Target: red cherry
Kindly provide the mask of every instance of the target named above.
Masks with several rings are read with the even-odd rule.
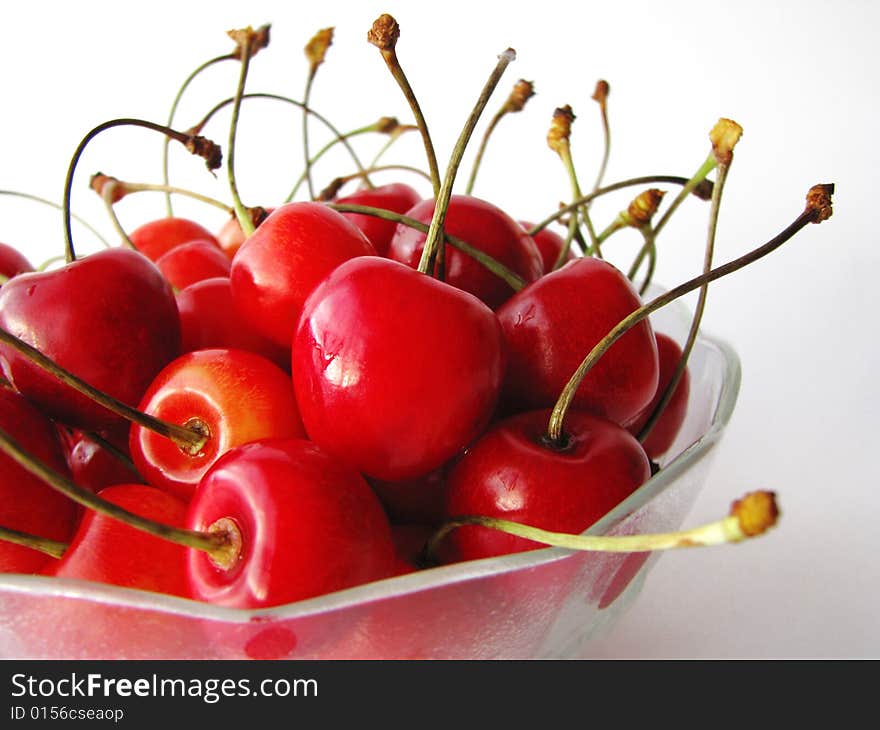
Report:
[[[142,481],[133,468],[126,464],[87,434],[77,430],[69,431],[65,428],[59,429],[62,444],[66,447],[67,459],[71,477],[74,483],[96,493],[105,488],[114,485]],[[128,428],[120,432],[105,433],[101,435],[125,455],[128,456]]]
[[[238,219],[236,215],[232,215],[223,225],[219,230],[216,235],[217,240],[220,247],[229,259],[233,259],[235,254],[244,242],[246,237]],[[268,208],[264,210],[266,215],[270,214],[275,208]]]
[[[147,482],[188,500],[203,474],[224,453],[234,446],[269,437],[297,437],[305,436],[290,377],[278,367],[259,355],[242,350],[213,349],[190,352],[179,357],[160,372],[145,393],[138,409],[164,421],[185,425],[198,421],[210,436],[202,449],[195,455],[188,454],[168,438],[135,424],[131,426],[129,447],[134,463]]]
[[[546,226],[532,236],[541,256],[544,273],[550,273],[554,268],[561,251],[565,247],[566,243],[565,238],[549,228]],[[566,262],[577,258],[573,250],[569,246],[569,251],[566,257]],[[527,231],[531,229],[534,224],[527,222],[521,222],[522,227]]]
[[[339,204],[353,204],[374,207],[404,215],[423,199],[414,188],[402,183],[392,183],[373,188],[364,188],[334,201]],[[378,255],[386,256],[391,239],[397,227],[396,223],[371,215],[343,212],[344,216],[360,228],[371,242]]]
[[[440,468],[413,479],[392,482],[375,479],[368,480],[371,486],[377,494],[391,519],[398,522],[426,524],[439,524],[444,514],[446,480],[449,464],[446,464]]]
[[[669,450],[683,423],[686,415],[690,389],[690,374],[686,367],[668,403],[642,443],[649,457],[655,461]],[[662,333],[656,333],[659,361],[659,380],[656,394],[650,403],[636,420],[626,428],[637,437],[658,404],[675,371],[682,356],[682,349],[674,339]]]
[[[399,570],[394,574],[406,574],[417,571],[424,547],[436,529],[431,525],[415,523],[402,523],[400,524],[392,524],[391,529]]]
[[[165,253],[180,244],[195,240],[206,240],[220,246],[216,238],[209,230],[199,223],[188,219],[176,217],[165,217],[145,223],[129,233],[129,239],[136,249],[153,261],[157,261]]]
[[[239,249],[232,261],[231,280],[233,299],[240,314],[265,336],[282,346],[289,347],[305,299],[319,282],[341,263],[355,257],[375,255],[375,250],[361,231],[343,216],[322,203],[308,202],[287,203],[273,211]]]
[[[650,463],[639,442],[626,430],[611,422],[588,413],[569,410],[565,424],[566,442],[563,447],[552,447],[544,442],[550,410],[519,414],[495,426],[473,445],[450,472],[447,499],[447,517],[474,515],[501,518],[557,532],[579,533],[604,516],[651,476]],[[469,560],[546,547],[539,543],[481,526],[463,526],[455,529],[446,538],[442,550],[443,560]]]
[[[201,239],[196,239],[176,246],[160,256],[156,263],[157,267],[173,286],[179,290],[184,288],[195,282],[208,278],[229,275],[231,265],[229,260],[222,250],[215,243]]]
[[[606,261],[591,257],[583,257],[569,263],[523,289],[496,311],[505,333],[510,357],[504,391],[506,400],[519,410],[536,409],[553,406],[567,383],[589,352],[621,320],[641,305],[638,295],[622,273]],[[647,318],[624,334],[605,354],[589,372],[575,395],[572,407],[593,412],[624,426],[632,421],[650,401],[656,391],[659,369],[656,343],[652,327]]]
[[[2,286],[4,278],[10,278],[20,273],[29,272],[34,270],[34,268],[28,259],[23,254],[13,247],[7,244],[0,242],[0,286]]]
[[[180,353],[180,326],[178,312],[171,287],[152,262],[132,249],[117,248],[99,251],[56,270],[21,274],[0,287],[0,327],[41,351],[46,356],[96,388],[134,407],[158,371]],[[10,383],[52,417],[71,426],[99,430],[121,424],[122,419],[61,383],[8,346],[0,346],[0,365]]]
[[[290,369],[290,350],[274,343],[256,331],[251,324],[245,321],[234,305],[229,276],[205,279],[185,287],[176,295],[181,325],[181,352],[213,348],[226,348],[241,349],[254,352],[265,357],[286,370]]]
[[[541,258],[535,243],[518,223],[500,209],[488,202],[475,197],[459,195],[451,197],[444,224],[445,232],[464,241],[488,254],[528,282],[534,281],[544,273]],[[513,288],[470,256],[447,245],[446,254],[445,281],[478,297],[491,308],[496,308],[513,294]],[[427,234],[399,223],[389,246],[387,256],[417,269]],[[434,200],[426,199],[407,212],[407,216],[429,225],[435,210]]]
[[[178,596],[190,597],[185,571],[185,548],[127,525],[120,521],[86,510],[76,533],[61,559],[48,564],[44,572],[55,577],[82,579]],[[184,526],[187,507],[183,500],[151,486],[136,484],[120,484],[101,490],[98,495],[106,500],[136,514],[176,527]]]
[[[216,604],[242,608],[274,606],[321,595],[390,576],[394,562],[394,550],[387,518],[374,494],[360,475],[336,461],[309,441],[297,439],[271,439],[242,446],[229,451],[206,474],[192,498],[187,519],[188,528],[202,531],[234,525],[239,551],[228,567],[219,564],[207,554],[197,550],[189,550],[188,569],[192,593],[196,598]]]
[[[292,368],[294,383],[307,433],[321,447],[370,477],[392,482],[422,476],[444,464],[481,433],[494,410],[504,370],[504,345],[496,315],[474,296],[389,259],[362,256],[342,264],[319,285],[307,301],[293,344]]]
[[[0,525],[51,540],[66,542],[74,532],[80,509],[75,503],[50,487],[4,453],[0,451]],[[54,424],[23,397],[9,388],[0,386],[0,427],[42,462],[65,476],[69,473]],[[39,571],[52,558],[36,550],[6,542],[0,542],[0,572],[30,573]]]

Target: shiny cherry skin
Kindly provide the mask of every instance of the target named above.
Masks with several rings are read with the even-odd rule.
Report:
[[[96,252],[56,270],[20,274],[0,288],[0,327],[31,345],[97,389],[135,407],[157,372],[180,353],[180,321],[172,289],[153,263],[143,255],[128,248],[113,248]],[[99,430],[123,423],[121,418],[60,382],[9,347],[0,347],[0,365],[6,378],[48,415],[73,427]]]
[[[340,214],[322,203],[310,202],[294,202],[277,207],[241,246],[232,261],[231,280],[233,299],[240,314],[263,335],[282,346],[289,347],[305,300],[317,284],[341,263],[355,257],[375,256],[375,250],[360,229]]]
[[[61,559],[53,561],[46,566],[44,573],[51,576],[92,581],[189,598],[189,589],[185,569],[186,549],[174,543],[129,526],[117,519],[101,515],[91,510],[86,510],[78,529]],[[185,501],[154,487],[138,484],[120,484],[105,488],[97,494],[105,500],[134,513],[174,527],[184,527],[187,510]]]
[[[271,439],[240,446],[226,453],[204,477],[193,495],[187,518],[188,528],[202,531],[232,523],[240,541],[238,555],[228,566],[220,565],[204,552],[189,549],[188,574],[193,597],[208,602],[231,607],[252,609],[285,604],[388,577],[396,566],[390,526],[378,500],[361,476],[304,439]]]
[[[472,196],[454,195],[450,201],[443,229],[449,234],[459,238],[490,255],[527,282],[533,282],[543,274],[543,267],[537,246],[520,225],[503,211],[491,203]],[[476,296],[493,309],[497,307],[514,293],[509,285],[470,256],[448,245],[446,252],[445,281]],[[389,246],[387,256],[417,269],[427,234],[399,223]],[[407,216],[429,225],[435,209],[434,200],[426,199],[407,212]]]
[[[220,276],[229,276],[231,265],[230,261],[221,249],[215,243],[202,239],[197,239],[176,246],[165,253],[155,262],[157,266],[173,287],[179,290],[203,279]]]
[[[213,233],[200,223],[189,219],[178,217],[164,217],[143,224],[129,233],[129,239],[136,249],[155,262],[168,251],[181,244],[196,240],[206,240],[219,247],[219,243]]]
[[[474,296],[395,261],[379,257],[361,257],[342,264],[320,284],[306,302],[292,348],[292,375],[307,434],[321,447],[369,477],[392,482],[416,478],[442,466],[482,432],[494,410],[504,372],[505,355],[503,337],[495,314]]]
[[[96,493],[108,486],[126,483],[138,483],[143,480],[132,466],[125,463],[86,433],[61,427],[59,431],[65,451],[71,477],[75,484]],[[128,452],[128,428],[107,433],[99,434],[127,456]]]
[[[32,474],[0,450],[0,525],[44,538],[67,543],[76,528],[79,512],[76,504]],[[7,387],[0,386],[0,427],[40,462],[69,478],[69,472],[60,441],[53,423],[22,396]],[[42,552],[7,542],[0,542],[0,572],[29,573],[38,572],[51,558]]]
[[[20,273],[29,272],[35,270],[30,261],[19,251],[14,247],[4,243],[0,242],[0,286],[2,286],[4,278],[10,278]]]
[[[668,403],[643,441],[643,445],[650,458],[656,461],[668,451],[677,436],[686,417],[690,388],[690,370],[686,367]],[[627,427],[630,432],[637,436],[659,402],[675,371],[682,356],[682,349],[676,341],[668,335],[657,332],[656,337],[659,360],[659,381],[655,396],[634,422]]]
[[[584,412],[569,411],[565,423],[565,443],[562,448],[550,446],[543,440],[550,414],[549,410],[524,412],[497,424],[472,446],[450,473],[446,507],[447,516],[480,515],[501,518],[552,531],[579,534],[618,505],[651,476],[650,463],[639,442],[625,429],[609,421]],[[451,562],[495,556],[544,547],[543,544],[486,527],[464,526],[453,530],[447,537],[442,552],[444,559]]]
[[[218,348],[191,352],[180,356],[160,372],[145,393],[138,409],[164,421],[185,425],[197,422],[208,431],[209,437],[203,448],[195,455],[188,454],[168,438],[136,424],[132,424],[129,443],[132,459],[138,470],[147,482],[188,500],[205,472],[224,453],[235,446],[268,437],[302,437],[304,433],[290,376],[267,359],[248,351]]]
[[[290,350],[275,343],[259,333],[240,315],[233,302],[229,276],[219,276],[198,281],[180,290],[176,296],[181,325],[181,351],[184,353],[202,349],[219,348],[230,348],[247,350],[262,355],[283,369],[290,371]]]
[[[401,183],[391,183],[372,188],[364,188],[333,201],[340,204],[353,204],[373,207],[404,215],[423,199],[421,195],[411,186]],[[360,228],[371,242],[378,255],[383,256],[387,254],[391,239],[397,227],[397,223],[371,215],[343,212],[344,216]]]
[[[638,295],[624,275],[607,261],[585,256],[571,262],[524,288],[497,310],[509,351],[509,363],[504,391],[505,401],[517,411],[553,407],[565,386],[593,347],[625,317],[641,305]],[[586,376],[575,396],[573,407],[592,412],[625,426],[633,420],[650,401],[656,391],[659,367],[655,335],[647,318],[625,333],[599,360]]]
[[[544,227],[532,236],[541,256],[543,269],[544,273],[552,272],[561,251],[565,245],[565,238],[548,227]],[[573,260],[577,256],[570,247],[565,261]],[[527,222],[521,222],[522,227],[527,231],[531,229],[534,224]]]

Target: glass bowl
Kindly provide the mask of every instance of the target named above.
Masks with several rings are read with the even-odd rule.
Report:
[[[548,548],[442,567],[389,579],[284,606],[254,611],[229,609],[174,597],[82,581],[23,575],[0,575],[0,658],[55,659],[483,659],[572,658],[583,655],[590,641],[609,628],[636,598],[647,575],[661,553],[604,554]],[[733,411],[740,384],[740,362],[735,352],[724,342],[702,334],[690,358],[691,385],[688,415],[674,444],[660,463],[662,470],[586,532],[612,534],[659,532],[680,529],[709,473],[713,451]],[[672,304],[651,316],[655,328],[683,342],[690,318],[684,306]]]

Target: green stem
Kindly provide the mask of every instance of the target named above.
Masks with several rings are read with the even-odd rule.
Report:
[[[63,212],[63,206],[47,199],[32,194],[10,190],[0,190],[0,195],[4,195],[18,197],[47,205]],[[106,248],[110,248],[111,244],[93,227],[87,222],[76,214],[71,213],[71,218],[79,223],[89,230]]]
[[[227,175],[235,213],[243,233],[247,237],[255,231],[255,226],[247,208],[243,204],[238,190],[234,168],[235,143],[237,134],[241,104],[250,63],[254,38],[248,35],[241,50],[241,68],[237,87],[233,102],[229,132],[228,150]]]
[[[57,559],[62,557],[67,549],[68,545],[62,542],[52,540],[2,526],[0,526],[0,540],[36,550]]]
[[[503,106],[493,117],[489,123],[482,138],[476,154],[470,176],[465,191],[465,195],[471,195],[475,182],[489,139],[497,125],[506,114],[506,110]]]
[[[444,245],[443,226],[457,171],[468,142],[479,119],[491,95],[507,67],[516,58],[513,49],[508,49],[499,55],[499,60],[483,88],[476,104],[465,124],[454,147],[441,188],[435,197],[435,208],[418,267],[419,272],[427,273],[433,265],[439,246]]]
[[[714,153],[711,153],[706,160],[697,171],[682,188],[660,219],[654,227],[655,235],[659,235],[660,232],[685,198],[694,191],[697,187],[718,164]]]

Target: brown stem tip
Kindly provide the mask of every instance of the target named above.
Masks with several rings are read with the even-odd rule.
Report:
[[[638,228],[649,224],[660,205],[665,194],[662,190],[651,188],[638,195],[630,204],[626,212],[625,221],[632,226]]]
[[[554,110],[550,128],[547,135],[547,141],[550,148],[560,154],[567,148],[571,132],[571,125],[576,118],[570,105],[565,105]]]
[[[504,113],[513,113],[522,111],[529,99],[535,94],[533,82],[520,79],[516,83],[502,108]]]
[[[200,135],[190,135],[183,143],[188,151],[205,159],[206,165],[209,170],[215,170],[221,167],[222,163],[222,149],[219,145],[208,139]]]
[[[310,40],[304,49],[306,57],[310,64],[310,69],[312,73],[323,63],[328,49],[332,45],[334,33],[334,28],[330,27],[319,30]]]
[[[732,503],[730,515],[737,519],[741,530],[748,537],[759,535],[775,525],[780,515],[775,493],[767,491],[756,491],[748,494]]]
[[[382,14],[374,22],[367,35],[367,40],[372,44],[384,52],[389,52],[394,50],[400,34],[399,24],[390,14]]]
[[[109,194],[109,202],[115,204],[125,197],[128,191],[125,187],[117,178],[98,172],[93,175],[90,179],[90,188],[103,198],[105,194]]]
[[[375,123],[375,128],[378,133],[392,135],[399,133],[401,126],[402,126],[396,117],[383,116]]]
[[[236,48],[232,55],[236,59],[243,60],[245,49],[249,47],[250,58],[252,58],[262,49],[269,45],[271,24],[267,24],[255,29],[251,25],[244,28],[227,31],[227,35],[235,42]]]
[[[719,164],[729,165],[732,160],[733,150],[742,135],[743,131],[742,127],[734,121],[726,118],[720,118],[709,134],[715,157]]]
[[[812,187],[807,194],[807,204],[806,209],[812,216],[812,223],[819,223],[830,218],[833,212],[831,199],[834,192],[834,183],[830,184],[819,184]]]
[[[592,99],[598,102],[602,106],[606,105],[607,98],[610,92],[610,87],[607,81],[603,80],[599,80],[596,84],[592,97]]]

